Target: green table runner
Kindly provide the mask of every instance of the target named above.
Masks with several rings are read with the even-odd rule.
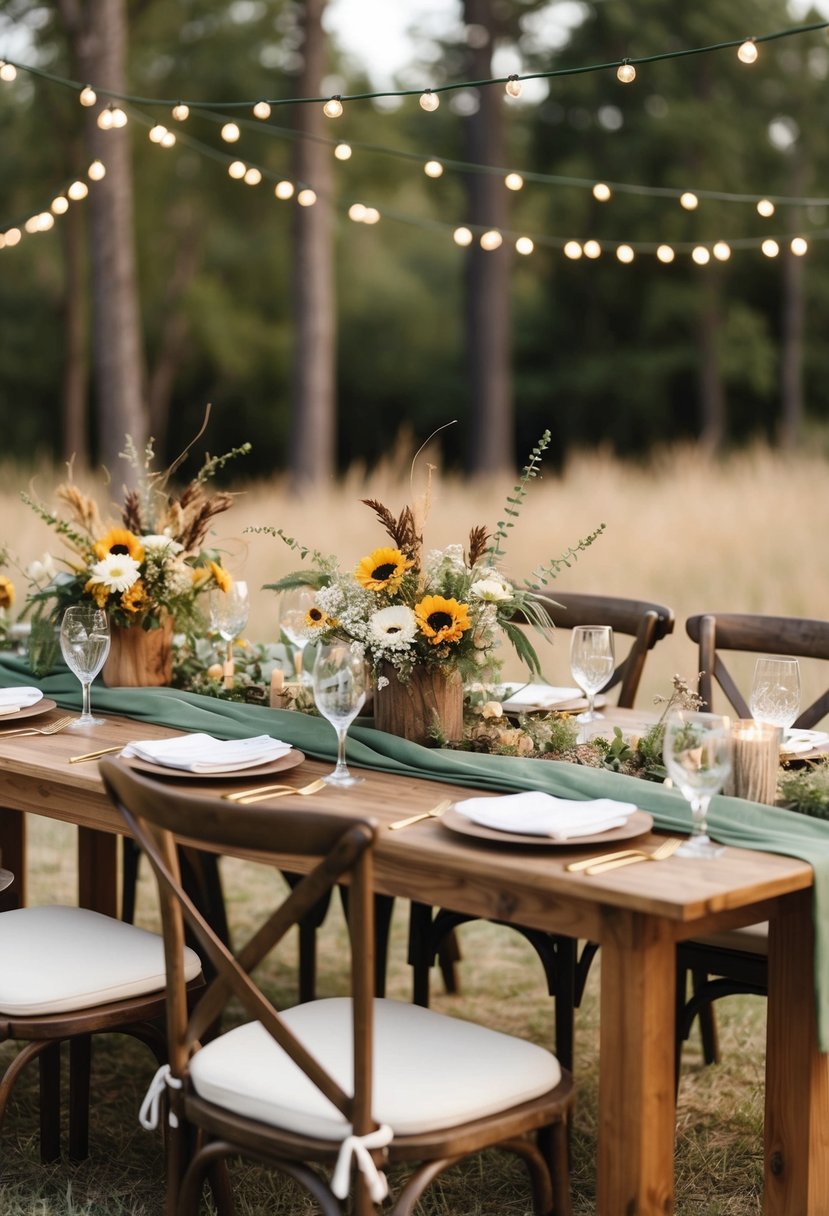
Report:
[[[690,811],[684,798],[676,791],[634,777],[568,763],[426,748],[378,731],[358,720],[349,731],[347,753],[349,762],[375,770],[459,784],[492,791],[539,790],[563,797],[582,798],[608,797],[633,802],[652,814],[657,827],[682,832],[690,831]],[[327,721],[304,714],[237,703],[167,688],[108,689],[97,683],[93,690],[93,711],[117,714],[182,730],[202,731],[224,739],[239,738],[266,733],[286,741],[317,759],[336,759],[336,737]],[[712,801],[709,817],[710,835],[722,843],[792,856],[808,862],[814,869],[815,973],[818,1038],[821,1051],[829,1051],[829,823],[795,813],[720,795]],[[0,687],[34,683],[62,707],[80,708],[81,698],[79,683],[66,669],[35,682],[24,660],[0,656]]]

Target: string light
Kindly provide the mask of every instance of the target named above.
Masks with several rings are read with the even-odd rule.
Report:
[[[79,102],[84,107],[91,107],[95,105],[97,101],[97,95],[94,89],[87,85],[79,92]]]
[[[160,143],[167,130],[167,128],[160,124],[157,124],[150,129],[148,136],[149,141],[155,143]]]
[[[524,180],[521,174],[515,172],[511,172],[504,178],[505,186],[512,191],[518,191],[522,189],[524,185]]]
[[[731,247],[726,241],[717,241],[714,245],[712,250],[714,257],[720,261],[727,261],[731,256]]]
[[[455,229],[453,233],[453,240],[458,246],[465,247],[471,244],[473,240],[473,235],[469,228],[461,226]]]
[[[664,264],[669,264],[675,260],[675,253],[672,247],[666,244],[661,244],[657,247],[656,254],[657,259]]]
[[[354,203],[349,207],[348,216],[353,222],[363,222],[366,211],[365,205],[361,203]]]
[[[38,218],[36,215],[28,218],[24,224],[24,230],[31,235],[37,232],[37,224]]]
[[[53,227],[55,222],[54,215],[49,212],[42,212],[37,217],[37,231],[43,232],[51,230]]]
[[[679,198],[680,205],[685,209],[690,211],[697,209],[699,203],[699,199],[697,195],[690,191],[684,191]]]
[[[188,119],[190,112],[189,105],[180,102],[172,107],[171,114],[174,120],[181,122],[185,121]]]
[[[778,256],[779,252],[779,245],[777,241],[771,238],[766,238],[761,245],[761,251],[766,257],[771,258]]]
[[[518,253],[524,256],[532,254],[534,250],[534,244],[531,238],[525,236],[521,236],[516,239],[515,248]]]
[[[696,246],[692,252],[692,260],[698,265],[706,265],[710,260],[711,255],[709,250],[704,246]]]
[[[616,250],[616,256],[618,260],[624,264],[629,264],[633,262],[635,257],[635,253],[632,247],[627,244],[620,244]]]
[[[282,201],[287,201],[294,195],[294,187],[293,183],[287,180],[283,180],[276,183],[274,190],[275,197]]]
[[[343,113],[343,106],[339,95],[334,95],[323,105],[323,112],[325,116],[332,119],[341,117]]]
[[[271,117],[271,107],[268,102],[264,100],[260,100],[253,106],[252,111],[254,117],[263,121]]]
[[[425,163],[424,168],[424,173],[429,177],[435,179],[441,177],[444,172],[444,168],[441,162],[434,160],[430,160]]]
[[[518,76],[513,74],[506,80],[505,89],[507,95],[512,98],[517,98],[521,95],[522,89],[522,84]]]
[[[352,154],[352,149],[350,145],[346,143],[338,143],[334,149],[334,157],[341,161],[345,161],[351,158]]]
[[[9,83],[13,82],[17,76],[17,68],[12,64],[4,61],[0,61],[0,80]]]
[[[610,187],[605,182],[596,182],[592,188],[592,194],[597,201],[604,202],[609,201],[612,195]]]
[[[124,110],[117,106],[110,107],[111,117],[111,127],[117,129],[125,127],[128,121],[128,116]]]
[[[5,245],[8,247],[14,247],[19,243],[22,237],[21,231],[17,227],[13,227],[5,232]]]
[[[65,214],[69,207],[69,201],[65,196],[61,195],[54,199],[51,204],[51,209],[55,215],[60,215]]]
[[[380,213],[378,209],[371,207],[366,207],[363,222],[370,225],[378,223],[380,219]]]
[[[297,202],[300,206],[307,207],[314,205],[317,200],[317,196],[314,190],[310,188],[304,188],[297,193]]]
[[[633,64],[628,60],[624,60],[617,69],[616,75],[618,80],[624,84],[631,84],[636,78],[636,70]]]
[[[775,204],[770,200],[765,198],[758,201],[756,205],[756,209],[759,215],[767,219],[775,214]]]
[[[238,141],[241,133],[237,123],[229,122],[223,125],[220,132],[221,137],[225,142],[232,143]]]
[[[257,167],[249,167],[243,175],[244,182],[250,186],[254,186],[260,184],[262,179],[262,173]]]
[[[759,54],[758,48],[754,39],[748,39],[739,46],[737,53],[737,57],[743,64],[750,65],[757,61]]]
[[[582,246],[578,241],[570,240],[564,244],[563,251],[564,255],[569,259],[574,260],[579,260],[582,256]]]
[[[242,180],[244,177],[248,167],[241,161],[237,160],[230,163],[227,170],[229,176],[235,180]]]
[[[808,250],[808,243],[803,237],[794,237],[790,244],[790,250],[794,255],[799,257],[805,255]]]
[[[96,121],[98,127],[102,130],[110,130],[113,126],[112,107],[110,106],[101,111],[98,115]]]
[[[163,148],[168,149],[176,145],[176,137],[175,133],[169,130],[166,130],[160,141],[160,146]]]
[[[77,180],[70,184],[66,192],[69,199],[73,201],[79,201],[88,196],[88,188],[85,182]]]
[[[503,239],[501,233],[496,230],[490,230],[483,233],[480,238],[480,242],[481,248],[485,251],[492,251],[496,250],[501,246]]]
[[[583,246],[583,252],[586,257],[592,260],[598,258],[601,254],[601,245],[596,239],[588,239]]]
[[[99,160],[94,160],[89,166],[87,173],[89,179],[96,182],[102,180],[106,174],[106,166]]]
[[[439,96],[430,89],[426,89],[421,95],[419,101],[420,107],[427,112],[434,112],[439,108],[440,102]]]

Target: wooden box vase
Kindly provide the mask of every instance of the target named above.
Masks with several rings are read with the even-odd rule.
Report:
[[[386,663],[380,673],[388,682],[374,690],[374,719],[376,728],[423,745],[432,746],[441,739],[458,740],[463,736],[463,683],[458,669],[434,667],[415,667],[407,681],[401,680],[393,666]]]
[[[103,683],[109,687],[138,687],[170,685],[172,680],[173,658],[172,640],[173,630],[173,618],[166,618],[159,627],[146,630],[139,624],[125,626],[112,624],[110,651],[102,671]]]

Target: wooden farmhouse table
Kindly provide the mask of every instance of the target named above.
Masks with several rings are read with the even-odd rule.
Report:
[[[378,891],[483,917],[531,926],[601,943],[601,1018],[597,1185],[598,1216],[665,1216],[674,1210],[673,1162],[675,1127],[674,1065],[675,943],[684,939],[768,919],[770,923],[766,1081],[764,1211],[770,1216],[829,1216],[829,1058],[817,1051],[813,979],[812,868],[804,862],[781,855],[729,848],[714,862],[679,858],[628,867],[592,877],[565,871],[565,862],[588,853],[574,849],[495,846],[456,835],[433,819],[396,833],[385,829],[394,819],[431,808],[439,799],[470,797],[469,788],[366,770],[364,783],[347,791],[329,787],[319,795],[296,801],[310,816],[316,805],[351,811],[356,805],[379,821],[375,870]],[[0,737],[0,839],[3,865],[17,873],[25,900],[25,815],[45,815],[79,825],[79,903],[112,914],[116,913],[118,816],[104,795],[96,762],[68,764],[69,756],[138,738],[167,738],[179,732],[114,716],[100,728],[41,737]],[[283,776],[288,783],[303,784],[331,768],[330,764],[308,760]],[[218,795],[230,786],[213,780],[177,785]],[[291,859],[274,854],[273,862],[290,869]]]

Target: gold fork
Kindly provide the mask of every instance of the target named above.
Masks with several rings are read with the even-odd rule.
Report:
[[[267,799],[291,795],[310,796],[321,790],[327,785],[323,779],[318,779],[303,787],[295,787],[287,785],[273,785],[254,788],[236,792],[223,794],[222,798],[238,804],[246,805]]]
[[[681,838],[675,838],[667,837],[652,853],[643,853],[613,860],[595,863],[584,870],[584,874],[591,875],[599,874],[629,865],[647,861],[659,861],[667,859],[673,855],[683,842]]]
[[[451,800],[447,799],[441,801],[429,810],[417,814],[394,822],[389,825],[389,830],[398,830],[418,822],[431,818],[440,818],[451,804]]]
[[[60,732],[77,719],[72,715],[68,715],[57,719],[45,726],[41,727],[32,727],[16,728],[10,731],[0,731],[0,739],[5,737],[35,735],[49,735]]]

